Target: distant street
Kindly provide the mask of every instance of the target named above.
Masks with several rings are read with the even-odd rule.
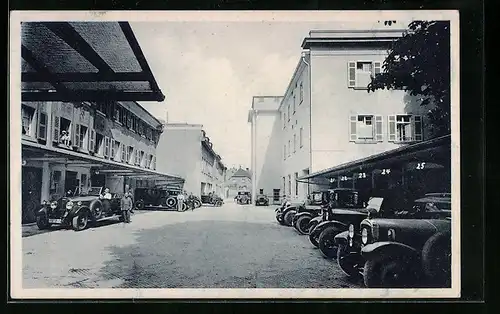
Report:
[[[221,208],[203,207],[191,212],[149,212],[132,215],[132,224],[110,223],[78,232],[71,230],[56,230],[44,233],[30,235],[23,238],[23,288],[63,287],[86,288],[285,288],[327,288],[362,287],[362,282],[352,282],[346,278],[334,261],[324,259],[310,243],[307,237],[299,235],[294,229],[278,225],[274,217],[274,206],[264,207],[236,205],[230,200]]]

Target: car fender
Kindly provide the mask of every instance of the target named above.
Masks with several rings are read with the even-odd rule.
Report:
[[[319,216],[312,218],[310,222],[311,223],[318,223],[318,224],[322,222],[323,218],[322,220],[322,216]]]
[[[349,231],[345,231],[338,234],[334,237],[334,240],[336,244],[341,245],[347,246],[348,244],[348,235]]]
[[[304,216],[309,217],[313,218],[312,217],[312,214],[308,212],[300,212],[302,213],[297,213],[294,217],[294,219],[299,219],[299,218]]]
[[[72,213],[71,212],[71,217],[73,217],[77,215],[81,212],[87,211],[90,212],[90,208],[86,206],[81,206],[77,209]]]
[[[296,208],[298,207],[290,206],[286,208],[280,213],[284,216],[290,211],[296,211],[296,213],[298,209]]]
[[[320,233],[325,229],[328,227],[335,227],[341,230],[349,228],[348,227],[348,226],[340,222],[336,221],[324,221],[320,223],[319,223],[312,232],[316,233],[316,232]]]
[[[43,206],[38,210],[36,212],[36,216],[42,216],[47,215],[48,211],[48,209],[44,206]]]
[[[420,255],[418,251],[412,247],[402,243],[385,241],[383,242],[378,242],[366,245],[362,248],[361,253],[363,257],[367,260],[384,258],[390,256],[404,257],[419,258]]]

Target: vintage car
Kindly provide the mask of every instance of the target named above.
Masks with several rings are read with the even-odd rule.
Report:
[[[318,247],[323,255],[328,258],[332,258],[336,257],[337,249],[334,239],[335,235],[346,230],[351,223],[358,223],[368,216],[368,212],[363,201],[360,199],[358,190],[352,189],[344,188],[340,189],[334,189],[330,197],[329,204],[324,208],[321,216],[311,219],[316,226],[310,228],[309,239],[314,246]]]
[[[169,210],[167,209],[176,210],[177,200],[176,195],[178,195],[174,191],[159,187],[155,187],[153,188],[136,188],[134,192],[135,207],[138,209],[160,209],[158,208]],[[202,205],[200,203],[198,207]]]
[[[112,200],[102,199],[103,187],[91,187],[86,190],[76,189],[72,195],[63,197],[54,202],[45,202],[37,214],[37,225],[39,229],[46,229],[53,225],[59,225],[71,227],[76,231],[80,231],[85,229],[92,223],[106,219],[119,218],[122,222],[121,203],[121,198],[117,194],[112,195]]]
[[[247,191],[239,191],[236,199],[238,204],[242,205],[245,204],[251,204],[251,193]]]
[[[283,218],[282,211],[286,208],[291,205],[291,202],[285,199],[280,206],[275,209],[276,219],[278,222],[279,223],[283,225]]]
[[[209,204],[218,207],[222,206],[224,202],[223,202],[222,198],[217,195],[202,195],[201,198],[201,203],[204,204]]]
[[[328,203],[330,194],[333,190],[325,190],[323,191],[316,191],[309,194],[305,205],[305,209],[302,209],[302,211],[295,214],[292,220],[292,224],[297,231],[301,234],[308,234],[308,227],[311,220],[312,219],[321,215],[324,208]]]
[[[276,212],[278,222],[282,225],[288,226],[292,226],[294,216],[298,213],[300,213],[306,211],[306,204],[305,202],[295,201],[287,201],[284,206],[280,207]]]
[[[419,284],[423,284],[433,286],[446,287],[450,285],[451,253],[451,193],[429,193],[413,202],[413,206],[407,206],[403,208],[396,207],[393,211],[377,212],[370,211],[370,217],[362,221],[358,230],[353,225],[349,226],[349,231],[336,236],[335,240],[339,247],[337,258],[337,262],[343,271],[350,276],[363,276],[366,287],[414,287]]]
[[[268,196],[267,196],[263,194],[260,194],[256,196],[255,205],[257,206],[261,205],[264,206],[268,206],[269,204],[269,200]]]

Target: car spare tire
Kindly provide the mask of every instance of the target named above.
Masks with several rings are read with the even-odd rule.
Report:
[[[177,205],[177,201],[176,197],[172,196],[171,196],[166,199],[166,205],[171,208],[173,208]]]
[[[135,205],[136,209],[140,210],[144,209],[144,207],[145,205],[143,200],[139,200],[137,201],[136,201]]]

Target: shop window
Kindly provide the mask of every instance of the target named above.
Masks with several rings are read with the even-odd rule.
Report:
[[[423,132],[422,117],[417,115],[411,115],[405,114],[403,115],[391,115],[388,117],[389,131],[389,141],[400,142],[404,142],[423,141]]]
[[[359,142],[378,142],[383,141],[383,129],[382,125],[383,123],[381,115],[351,115],[350,118],[350,122],[349,131],[350,141]]]
[[[35,134],[33,126],[34,119],[35,113],[35,109],[31,107],[24,105],[23,104],[21,108],[22,122],[22,134],[27,136],[34,137]]]
[[[47,139],[47,114],[43,112],[40,112],[39,115],[38,123],[38,127],[37,138],[41,140],[46,141]]]
[[[365,61],[348,61],[348,88],[367,89],[368,84],[371,82],[371,77],[377,75],[381,73],[381,62]]]

